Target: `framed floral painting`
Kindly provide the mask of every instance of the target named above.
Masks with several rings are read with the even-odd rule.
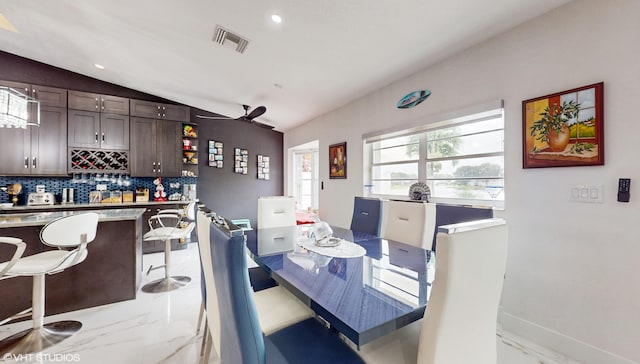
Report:
[[[604,86],[602,82],[528,100],[522,101],[523,123],[523,168],[604,165],[604,113],[603,108]]]
[[[329,169],[330,173],[329,175],[330,179],[347,179],[347,157],[346,142],[341,143],[335,144],[329,146]]]

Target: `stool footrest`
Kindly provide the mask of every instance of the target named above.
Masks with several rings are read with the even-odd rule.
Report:
[[[155,266],[151,265],[153,266],[150,266],[146,274],[147,275],[149,275],[151,271],[162,268],[166,268],[166,265]]]
[[[31,316],[32,308],[33,307],[30,307],[5,319],[1,321],[0,322],[0,326],[11,321],[22,318]]]

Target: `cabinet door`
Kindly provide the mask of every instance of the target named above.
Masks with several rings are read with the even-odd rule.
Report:
[[[182,149],[181,128],[181,124],[173,121],[163,121],[157,121],[158,135],[157,141],[158,145],[157,153],[160,164],[160,175],[164,177],[176,177],[181,175],[181,155]]]
[[[131,117],[130,126],[130,136],[132,141],[130,145],[130,166],[131,176],[136,177],[152,177],[156,176],[156,121],[152,119]]]
[[[162,119],[181,121],[182,122],[186,122],[190,121],[190,111],[189,107],[177,105],[162,105]]]
[[[106,113],[118,114],[123,115],[129,115],[130,106],[129,99],[121,97],[106,95],[101,95],[101,112]]]
[[[41,108],[41,123],[39,127],[33,127],[31,130],[31,162],[30,166],[32,175],[67,175],[67,108],[53,107],[45,106]]]
[[[100,116],[100,126],[101,130],[100,134],[101,148],[105,149],[128,150],[129,148],[129,137],[130,133],[129,116],[123,115],[102,113]]]
[[[68,146],[73,147],[91,148],[92,149],[99,148],[100,144],[100,140],[99,136],[100,130],[100,113],[96,112],[73,110],[69,110],[68,121]]]
[[[67,90],[63,89],[50,87],[37,85],[31,85],[31,91],[32,97],[39,101],[41,108],[47,106],[67,108]]]
[[[99,104],[100,104],[100,94],[91,93],[69,90],[68,93],[68,109],[91,111],[99,112],[100,110]]]
[[[161,106],[159,103],[147,101],[131,99],[130,102],[130,112],[131,116],[134,116],[148,118],[152,118],[156,119],[161,118]]]
[[[17,176],[30,174],[30,131],[32,127],[26,129],[16,128],[0,128],[0,175]]]

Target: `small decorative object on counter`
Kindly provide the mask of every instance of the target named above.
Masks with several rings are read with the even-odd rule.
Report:
[[[409,197],[411,200],[428,202],[430,195],[430,189],[426,183],[422,182],[416,182],[410,186],[409,193]]]
[[[159,177],[153,181],[153,183],[156,187],[156,191],[154,193],[154,201],[167,201],[167,194],[164,190],[164,186],[162,184],[162,179],[163,178]]]
[[[138,187],[140,188],[136,188],[136,199],[135,197],[136,202],[148,202],[149,200],[149,189],[147,188],[142,188]]]

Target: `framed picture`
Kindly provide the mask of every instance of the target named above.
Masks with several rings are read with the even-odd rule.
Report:
[[[208,140],[208,166],[216,168],[223,168],[223,142],[216,141],[212,140]]]
[[[241,174],[248,174],[248,149],[234,148],[235,163],[234,166],[234,173]]]
[[[269,157],[267,156],[261,155],[257,155],[257,172],[258,170],[257,178],[263,180],[269,180]]]
[[[522,101],[523,123],[523,168],[604,165],[604,114],[603,107],[604,87],[603,82],[581,87],[528,100]]]
[[[335,144],[329,146],[329,175],[330,179],[347,179],[347,146],[345,141],[341,143]]]

